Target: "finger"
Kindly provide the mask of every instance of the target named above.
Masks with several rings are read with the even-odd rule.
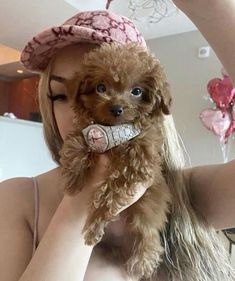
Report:
[[[108,170],[110,163],[110,161],[107,155],[103,154],[100,154],[99,156],[98,154],[94,162],[94,165],[89,168],[89,174],[87,180],[87,181],[92,183],[93,184],[98,185],[102,184],[108,175]]]
[[[133,204],[137,202],[144,194],[150,185],[148,184],[150,183],[144,184],[146,185],[142,184],[140,184],[140,183],[136,185],[135,189],[136,191],[133,196],[130,196],[127,200],[126,205],[121,208],[120,211],[120,212],[131,206]]]
[[[96,172],[101,175],[107,175],[107,172],[110,164],[110,160],[108,156],[106,155],[108,154],[100,154],[98,157],[96,165]]]

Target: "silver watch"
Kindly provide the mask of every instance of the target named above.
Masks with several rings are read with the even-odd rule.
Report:
[[[100,153],[102,153],[120,144],[124,143],[140,134],[140,130],[135,128],[132,124],[125,124],[113,126],[105,126],[97,124],[92,124],[82,130],[83,135],[87,144],[91,149],[93,151]]]

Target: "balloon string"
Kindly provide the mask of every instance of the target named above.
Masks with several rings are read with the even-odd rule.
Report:
[[[235,130],[235,120],[232,120],[230,125],[225,134],[225,138],[228,138]]]
[[[229,149],[230,145],[229,143],[229,139],[225,142],[220,144],[222,145],[220,145],[221,149],[223,158],[223,162],[226,163],[228,162]]]
[[[108,0],[106,4],[106,9],[108,10],[110,5],[113,0]]]

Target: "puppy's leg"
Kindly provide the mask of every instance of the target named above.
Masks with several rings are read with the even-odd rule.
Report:
[[[140,200],[126,210],[127,223],[134,241],[130,257],[127,263],[127,271],[131,274],[139,278],[144,277],[149,279],[158,266],[161,260],[161,256],[163,252],[163,248],[160,239],[160,233],[164,228],[167,218],[167,214],[169,210],[169,204],[171,197],[167,186],[162,180],[162,184],[159,186],[154,185],[149,188]]]
[[[69,134],[69,136],[64,143],[62,148],[60,152],[60,162],[62,166],[62,174],[65,180],[65,192],[70,194],[74,194],[80,191],[84,184],[84,183],[88,169],[91,165],[90,156],[88,149],[84,141],[83,136],[74,134]]]
[[[139,185],[135,182],[135,178],[142,179],[146,177],[146,169],[141,176],[139,171],[135,171],[133,174],[128,172],[124,173],[126,169],[124,165],[116,165],[115,169],[111,169],[111,173],[107,180],[95,193],[93,202],[93,206],[91,208],[90,215],[87,221],[83,231],[85,234],[85,242],[90,245],[98,243],[101,239],[104,233],[104,228],[108,222],[114,220],[119,213],[124,208],[129,205],[130,201],[133,201],[133,198],[137,191],[136,189]],[[150,181],[149,176],[146,180],[146,182]],[[138,176],[135,174],[138,173]]]
[[[103,238],[105,228],[108,222],[112,221],[116,219],[117,212],[114,214],[109,211],[109,205],[110,199],[113,203],[115,201],[115,197],[112,188],[112,180],[108,179],[103,185],[101,185],[97,191],[95,191],[93,198],[94,198],[92,203],[91,201],[89,216],[83,229],[83,233],[85,233],[84,237],[86,245],[94,245],[98,243]]]
[[[135,189],[132,185],[127,183],[125,178],[121,175],[115,182],[111,175],[103,185],[94,193],[93,202],[90,208],[90,214],[87,220],[83,230],[85,234],[85,243],[89,245],[93,245],[97,243],[101,240],[104,233],[104,229],[108,222],[114,221],[119,213],[124,207],[128,205],[129,199],[135,194]],[[118,171],[112,172],[115,173],[120,174]],[[123,189],[124,185],[126,185],[126,189]],[[129,187],[127,190],[127,186]]]
[[[133,197],[136,192],[136,185],[128,183],[124,177],[119,177],[119,179],[114,182],[111,177],[95,192],[93,202],[90,208],[90,214],[87,220],[83,230],[85,234],[85,243],[89,245],[93,245],[99,242],[102,238],[104,234],[104,230],[108,222],[115,220],[122,209],[129,205],[130,200],[133,200]],[[126,188],[123,187],[126,186]]]

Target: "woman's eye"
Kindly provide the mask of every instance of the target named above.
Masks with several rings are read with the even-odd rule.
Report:
[[[140,96],[142,93],[142,89],[140,87],[136,87],[131,90],[131,94],[135,96]]]
[[[105,93],[106,92],[106,88],[105,84],[101,83],[96,86],[96,91],[99,93]]]
[[[49,96],[49,95],[47,96],[53,101],[66,101],[67,100],[67,96],[64,94],[58,94],[56,95]]]

